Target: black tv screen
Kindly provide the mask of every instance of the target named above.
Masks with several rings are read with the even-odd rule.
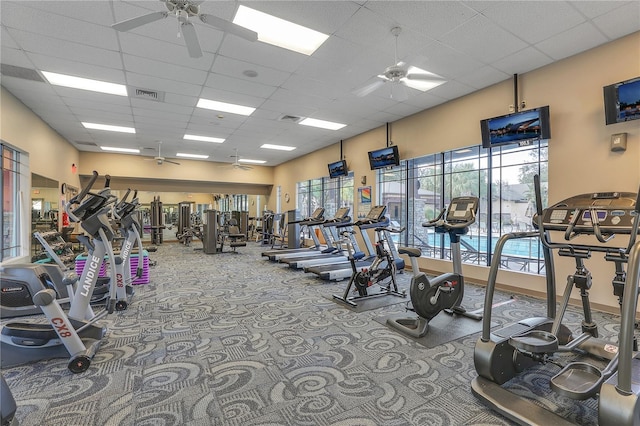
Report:
[[[334,178],[342,176],[348,176],[348,172],[347,165],[345,160],[342,160],[328,164],[329,176],[330,178]]]
[[[392,146],[368,152],[370,167],[373,170],[377,169],[390,167],[399,165],[400,160],[397,145]]]
[[[542,139],[550,139],[549,109],[548,105],[534,109],[483,120],[481,122],[482,146],[486,148],[509,144],[525,144]]]
[[[605,120],[607,125],[633,120],[640,119],[640,77],[603,87],[604,96]]]

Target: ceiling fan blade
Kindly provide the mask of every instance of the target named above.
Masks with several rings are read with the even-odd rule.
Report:
[[[251,170],[253,167],[246,165],[245,165],[238,163],[234,163],[233,166],[234,168],[244,170]]]
[[[408,99],[408,95],[404,85],[403,82],[399,82],[402,84],[396,84],[398,83],[391,84],[391,93],[390,97],[394,100],[398,102],[402,102]]]
[[[407,74],[406,78],[409,80],[415,80],[433,82],[444,82],[443,78],[434,74],[416,73],[409,73],[411,74]]]
[[[180,163],[172,160],[164,159],[163,162],[179,165],[180,165]]]
[[[167,17],[169,12],[162,11],[158,11],[160,12],[155,12],[136,17],[113,24],[111,27],[118,31],[125,32],[141,26]]]
[[[375,81],[352,91],[353,94],[359,97],[364,97],[381,87],[381,86],[387,81],[379,79]]]
[[[249,41],[254,42],[258,40],[258,35],[256,32],[231,22],[209,14],[199,14],[198,16],[202,22],[225,32],[232,34],[245,39]]]
[[[189,57],[196,58],[202,57],[202,52],[194,26],[189,22],[182,22],[181,25],[181,31],[187,48],[189,53]]]

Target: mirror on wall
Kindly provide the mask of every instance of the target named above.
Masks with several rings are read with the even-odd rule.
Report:
[[[59,181],[32,173],[31,178],[31,227],[32,231],[44,231],[53,229],[58,230],[58,219],[60,214],[59,207],[60,200]]]
[[[151,211],[151,205],[155,198],[159,198],[162,205],[162,216],[164,229],[162,233],[163,241],[177,241],[176,233],[179,227],[180,217],[180,204],[188,203],[192,205],[190,212],[202,219],[204,211],[212,209],[223,212],[242,211],[247,212],[247,218],[261,217],[264,209],[267,204],[267,197],[263,195],[233,194],[194,193],[172,192],[154,192],[140,191],[138,195],[140,206],[141,218],[144,230],[143,241],[147,242],[151,241],[152,216]],[[246,226],[248,237],[255,228],[255,220],[247,221]]]

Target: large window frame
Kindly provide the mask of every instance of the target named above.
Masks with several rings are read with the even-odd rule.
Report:
[[[438,153],[401,161],[400,166],[387,170],[379,170],[376,175],[378,186],[378,203],[387,205],[390,219],[398,222],[407,229],[395,239],[398,244],[421,248],[424,257],[450,259],[449,236],[434,233],[433,229],[420,226],[424,221],[434,218],[456,196],[474,195],[479,197],[480,203],[477,220],[462,239],[461,246],[463,262],[489,267],[496,242],[501,235],[511,232],[532,230],[531,220],[534,207],[533,174],[541,176],[543,202],[546,207],[548,180],[548,144],[545,139],[525,146],[509,145],[488,149],[479,145]],[[507,269],[539,274],[543,272],[544,262],[538,240],[530,239],[510,241],[506,246],[501,266]]]
[[[296,207],[301,217],[309,217],[314,210],[319,207],[325,208],[324,216],[327,218],[334,216],[338,208],[345,207],[350,207],[353,216],[354,200],[354,172],[349,172],[348,176],[344,176],[336,178],[323,177],[304,181],[297,182],[296,187]]]
[[[0,156],[2,160],[2,173],[0,177],[0,198],[2,202],[2,214],[0,218],[0,227],[2,231],[2,237],[0,241],[0,263],[19,259],[28,255],[29,249],[29,237],[30,215],[29,210],[24,207],[31,204],[30,200],[26,199],[29,193],[28,189],[30,185],[30,174],[28,168],[28,155],[11,146],[3,141],[0,141]]]

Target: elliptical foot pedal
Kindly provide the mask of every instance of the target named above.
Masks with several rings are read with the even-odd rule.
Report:
[[[603,374],[598,368],[590,364],[582,362],[574,362],[567,365],[556,375],[551,379],[550,384],[551,389],[561,395],[577,400],[584,400],[593,397],[599,392],[603,379]]]
[[[533,330],[519,335],[513,336],[509,339],[509,344],[516,349],[527,352],[539,354],[544,353],[551,353],[557,351],[559,346],[557,337],[553,334],[542,330]]]
[[[410,336],[415,338],[419,338],[424,337],[427,333],[429,329],[429,325],[428,321],[420,317],[414,318],[388,318],[386,324]]]

